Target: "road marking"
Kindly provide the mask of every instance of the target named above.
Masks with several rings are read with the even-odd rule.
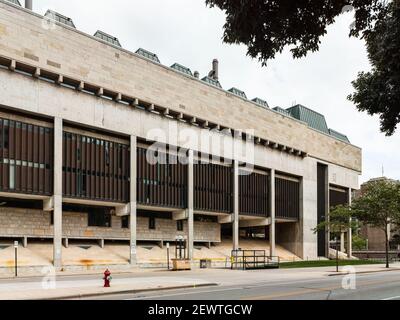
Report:
[[[391,300],[400,299],[400,296],[392,296],[394,297],[390,297],[382,299],[380,300]]]
[[[304,290],[299,291],[299,290],[287,292],[285,293],[268,295],[260,296],[247,297],[240,300],[267,300],[271,299],[282,298],[299,295],[314,293],[320,291],[329,293],[330,292],[339,289],[343,289],[342,286],[331,286],[333,287],[312,288],[308,288]],[[392,283],[393,283],[393,279],[392,281],[367,281],[360,283],[359,282],[359,287],[377,284]],[[400,298],[400,296],[396,297],[392,297],[392,299],[388,299],[386,300],[391,300],[396,298]]]

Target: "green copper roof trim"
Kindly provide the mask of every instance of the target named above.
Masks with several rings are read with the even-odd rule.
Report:
[[[159,60],[157,55],[153,53],[142,48],[139,48],[135,53],[145,57],[149,59],[158,63],[160,63],[160,60]]]
[[[347,136],[339,132],[332,129],[329,129],[329,134],[334,137],[337,138],[337,139],[345,142],[350,143],[350,142]]]
[[[17,5],[21,6],[20,2],[17,0],[7,0],[10,2],[16,5]]]
[[[257,97],[253,99],[252,100],[252,101],[261,106],[267,108],[269,108],[269,106],[267,102],[267,101],[264,100]]]
[[[188,75],[193,76],[193,75],[190,69],[180,64],[176,63],[175,63],[170,67],[178,71]]]
[[[211,78],[207,76],[203,78],[202,77],[202,81],[203,81],[214,86],[222,89],[222,87],[219,81]]]
[[[284,109],[280,107],[274,107],[273,110],[285,115],[288,116],[292,117],[291,113],[285,109]]]
[[[102,31],[99,30],[98,29],[94,35],[94,37],[96,37],[114,45],[121,47],[121,45],[118,39],[119,38],[117,38],[106,33]]]
[[[52,19],[60,23],[76,29],[76,28],[71,18],[65,16],[59,13],[52,10],[47,10],[46,14],[45,12],[45,17]]]
[[[301,121],[305,122],[311,127],[317,130],[329,135],[329,130],[324,116],[321,114],[304,106],[300,105],[297,105],[290,108],[286,109],[293,117]]]
[[[247,97],[244,91],[241,90],[233,87],[234,88],[229,89],[228,91],[236,95],[245,99],[247,99]]]

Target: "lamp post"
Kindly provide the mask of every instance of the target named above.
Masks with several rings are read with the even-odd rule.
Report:
[[[339,244],[338,239],[339,238],[335,237],[336,249],[336,272],[339,272],[339,253],[338,248]]]
[[[166,245],[167,249],[167,267],[169,271],[170,268],[170,261],[169,263],[170,257],[170,245],[168,241]]]
[[[18,268],[17,264],[18,260],[18,245],[19,245],[18,241],[14,241],[15,257],[15,277],[19,276],[18,275]]]

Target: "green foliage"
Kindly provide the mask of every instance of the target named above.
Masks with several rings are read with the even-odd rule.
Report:
[[[371,115],[376,114],[380,116],[381,130],[389,136],[395,132],[397,125],[400,121],[400,2],[390,4],[389,10],[385,11],[385,17],[377,22],[373,30],[365,33],[365,37],[369,60],[373,69],[369,72],[362,72],[358,74],[358,78],[352,82],[355,92],[347,98],[354,102],[358,110],[367,112]]]
[[[367,241],[367,240],[360,236],[356,234],[353,234],[352,237],[352,246],[353,250],[361,250],[366,249]]]
[[[284,269],[289,268],[299,268],[318,267],[322,267],[335,266],[337,262],[334,260],[315,260],[311,261],[304,261],[288,262],[284,262],[280,263],[280,268]],[[339,265],[341,266],[356,265],[379,264],[383,263],[382,262],[377,260],[339,260]]]
[[[335,207],[332,207],[329,213],[329,219],[320,223],[313,229],[314,233],[325,230],[329,229],[331,235],[339,237],[341,233],[346,231],[350,228],[354,228],[356,223],[355,221],[351,220],[352,214],[351,208],[348,206],[340,205]]]
[[[363,192],[362,196],[355,200],[352,207],[352,215],[365,224],[374,227],[379,228],[386,232],[388,224],[400,225],[400,184],[387,180],[377,180],[368,184]]]
[[[316,1],[300,0],[296,1],[290,0],[273,1],[269,0],[236,1],[226,0],[206,0],[206,4],[211,7],[217,6],[226,13],[226,22],[224,27],[223,41],[230,44],[245,44],[248,48],[248,55],[259,60],[265,65],[268,59],[272,59],[286,47],[290,47],[293,57],[298,58],[305,56],[310,51],[318,51],[321,37],[326,34],[328,26],[334,23],[336,18],[352,6],[355,10],[356,24],[350,34],[355,37],[371,29],[375,21],[379,19],[386,6],[386,1],[372,0],[340,0],[334,1],[326,0]]]
[[[400,184],[387,180],[377,180],[368,184],[363,192],[362,196],[355,200],[352,207],[352,214],[363,223],[383,230],[385,234],[386,267],[389,267],[389,250],[388,227],[390,225],[394,229],[400,225]]]

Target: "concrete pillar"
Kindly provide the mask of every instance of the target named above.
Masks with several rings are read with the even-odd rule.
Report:
[[[62,156],[63,158],[62,151],[63,123],[62,118],[56,117],[54,120],[54,163],[53,167],[54,171],[53,181],[54,179],[53,204],[54,229],[53,246],[53,263],[55,268],[61,268],[62,264]]]
[[[237,250],[239,247],[239,164],[237,160],[234,160],[233,165],[233,173],[234,177],[233,182],[234,180],[233,191],[233,233],[232,231],[233,238],[232,236],[233,244],[233,250]]]
[[[28,239],[25,235],[25,237],[23,237],[23,247],[26,248],[27,248],[28,243]]]
[[[63,240],[63,244],[65,248],[68,248],[69,245],[68,238],[64,238]]]
[[[129,202],[130,216],[129,220],[130,222],[130,256],[129,261],[131,265],[137,265],[137,203],[136,195],[137,189],[137,137],[132,135],[130,138],[130,204]]]
[[[270,256],[276,256],[276,243],[275,238],[276,240],[275,225],[275,170],[271,168],[269,183],[269,193],[270,213],[270,217],[271,219],[269,228],[270,248]]]
[[[98,241],[99,247],[103,249],[105,244],[104,239],[99,239]]]
[[[188,213],[188,257],[191,261],[193,258],[194,234],[194,161],[193,150],[189,150],[188,153],[188,209],[187,207]]]
[[[329,259],[330,243],[330,230],[329,225],[330,215],[329,217],[330,210],[330,206],[329,185],[329,168],[330,167],[326,166],[325,175],[325,212],[326,214],[325,219],[328,223],[328,227],[326,228],[325,237],[325,257]]]
[[[340,252],[345,252],[345,233],[343,232],[341,232],[340,239]]]
[[[350,259],[352,256],[352,231],[351,226],[348,230],[347,235],[347,254]],[[348,197],[348,203],[350,207],[352,204],[352,191],[350,187],[348,191],[349,192]],[[352,220],[350,217],[350,225],[352,221]]]

